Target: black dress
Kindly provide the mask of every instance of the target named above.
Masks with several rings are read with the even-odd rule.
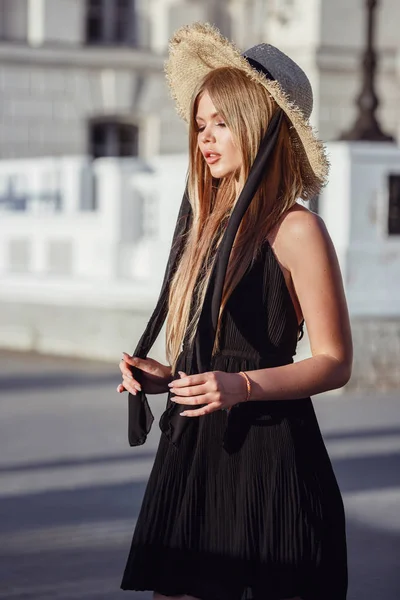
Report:
[[[341,496],[321,434],[310,398],[279,401],[251,401],[232,408],[230,412],[220,411],[197,418],[191,418],[178,446],[174,445],[167,434],[171,418],[179,406],[169,400],[160,421],[162,435],[139,515],[121,587],[126,590],[154,590],[165,595],[189,594],[204,600],[282,600],[299,596],[304,600],[345,600],[347,588],[347,565],[344,510]],[[219,353],[213,358],[213,369],[229,372],[267,368],[292,363],[298,336],[297,317],[281,270],[270,246],[266,241],[258,258],[249,269],[229,299],[224,313]],[[185,344],[179,359],[178,369],[187,372],[192,348]]]

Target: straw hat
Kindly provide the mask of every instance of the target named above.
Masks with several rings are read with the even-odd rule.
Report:
[[[293,147],[298,157],[301,166],[304,186],[303,199],[310,199],[317,194],[326,182],[329,167],[322,142],[318,140],[309,122],[313,101],[311,85],[303,70],[290,58],[274,46],[267,44],[260,44],[241,54],[235,45],[222,36],[217,29],[209,24],[195,23],[178,30],[170,41],[169,56],[165,66],[166,74],[172,95],[176,102],[178,113],[185,121],[189,122],[192,96],[199,83],[211,70],[222,67],[234,67],[242,70],[250,79],[263,85],[286,115],[292,125],[290,131]]]

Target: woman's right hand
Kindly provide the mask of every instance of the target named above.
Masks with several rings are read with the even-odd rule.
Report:
[[[157,394],[169,391],[168,384],[172,379],[170,366],[164,365],[153,359],[149,358],[143,359],[131,356],[123,351],[123,357],[119,364],[122,375],[122,383],[117,386],[117,392],[121,393],[127,391],[134,395],[143,389],[144,393],[151,394]],[[141,370],[142,374],[140,384],[133,376],[131,366],[135,367]]]

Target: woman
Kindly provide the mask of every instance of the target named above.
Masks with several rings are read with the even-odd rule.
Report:
[[[134,356],[125,355],[120,365],[123,381],[117,390],[130,392],[130,443],[143,444],[153,419],[144,393],[169,392],[167,407],[159,422],[163,433],[142,504],[121,588],[135,590],[153,590],[157,600],[165,596],[194,597],[206,600],[345,600],[347,588],[345,524],[340,492],[320,433],[310,396],[345,385],[350,376],[352,357],[351,332],[339,269],[332,243],[321,219],[295,202],[299,197],[310,198],[322,187],[328,170],[323,149],[307,123],[312,105],[311,87],[303,71],[290,59],[274,47],[262,44],[242,55],[211,26],[197,24],[178,31],[171,43],[167,75],[181,115],[189,121],[190,161],[187,192],[182,203],[171,254],[159,301]],[[146,356],[167,316],[167,367]],[[293,364],[293,357],[304,319],[310,336],[312,357]]]

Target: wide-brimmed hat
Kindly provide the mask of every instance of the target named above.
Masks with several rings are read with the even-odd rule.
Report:
[[[169,45],[169,55],[165,68],[168,82],[180,116],[186,121],[190,121],[190,110],[193,94],[198,85],[209,72],[219,67],[232,67],[242,70],[250,79],[259,83],[265,87],[277,104],[285,113],[291,124],[290,132],[293,148],[300,163],[304,188],[302,198],[310,199],[317,194],[326,182],[329,167],[323,144],[316,136],[309,122],[313,103],[312,88],[304,71],[290,58],[276,47],[265,43],[257,45],[241,54],[238,48],[228,40],[211,24],[196,23],[181,28],[174,34]]]

